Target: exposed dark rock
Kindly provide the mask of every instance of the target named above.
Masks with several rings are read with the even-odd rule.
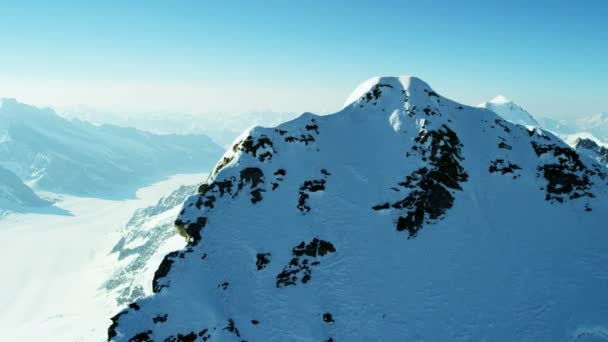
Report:
[[[538,169],[542,174],[548,183],[546,187],[546,200],[551,201],[563,202],[566,199],[577,199],[583,197],[593,198],[595,196],[589,191],[593,183],[589,177],[598,174],[594,171],[587,169],[580,159],[579,155],[573,150],[567,147],[560,147],[554,144],[543,145],[532,140],[531,144],[538,156],[545,154],[551,154],[556,160],[556,162],[539,165]]]
[[[205,226],[207,222],[207,218],[202,216],[198,218],[196,222],[190,223],[186,225],[186,231],[188,235],[190,238],[188,242],[189,247],[190,246],[194,246],[198,244],[201,239],[201,231]]]
[[[263,183],[263,179],[264,175],[261,169],[256,167],[249,167],[240,171],[240,182],[238,187],[240,191],[245,183],[250,183],[252,188],[258,187],[258,184]]]
[[[313,131],[317,134],[319,134],[318,127],[319,129],[318,125],[313,123],[314,124],[309,124],[305,126],[305,129],[309,131]]]
[[[141,332],[135,335],[128,340],[130,342],[153,342],[149,335],[153,334],[151,330],[147,330],[149,331]]]
[[[495,119],[495,123],[503,129],[505,133],[510,133],[510,129],[507,126],[505,121],[501,119]]]
[[[124,315],[128,313],[128,311],[124,311],[117,314],[111,318],[112,323],[111,324],[108,328],[107,335],[108,336],[107,340],[110,341],[115,337],[117,336],[117,332],[116,330],[118,326],[118,321],[120,317],[120,316]]]
[[[334,323],[334,321],[333,317],[331,313],[328,312],[323,314],[323,321],[327,323]]]
[[[235,322],[231,319],[228,320],[228,325],[224,328],[222,329],[228,331],[234,334],[238,337],[240,337],[240,333],[236,326],[235,327]]]
[[[166,315],[159,315],[155,317],[152,319],[154,324],[166,322],[168,318],[168,314],[164,314]]]
[[[320,264],[316,259],[324,256],[329,253],[335,253],[336,251],[335,247],[329,242],[315,238],[311,242],[307,244],[303,241],[291,250],[294,257],[293,257],[290,262],[277,277],[276,287],[282,287],[292,285],[296,285],[299,279],[304,284],[308,283],[311,279],[312,271],[312,266],[316,266]]]
[[[406,210],[405,216],[401,216],[397,219],[396,226],[398,231],[408,230],[409,234],[408,238],[415,237],[424,224],[425,220],[437,220],[454,204],[454,197],[449,189],[462,190],[460,183],[467,181],[468,176],[459,162],[463,159],[460,154],[462,145],[455,132],[444,124],[439,130],[431,131],[422,131],[415,140],[418,145],[411,149],[422,154],[423,160],[429,160],[429,167],[420,167],[398,185],[412,190],[405,198],[392,204],[391,208]],[[375,210],[387,209],[385,203],[371,208]]]
[[[372,207],[373,210],[380,210],[389,209],[390,207],[390,203],[388,202],[383,203],[385,204],[377,205]]]
[[[222,169],[234,159],[234,156],[229,156],[231,157],[223,157],[223,158],[220,162],[215,168],[212,173],[212,175],[216,175]]]
[[[307,194],[311,192],[316,192],[325,190],[325,186],[326,182],[324,179],[318,179],[314,180],[308,180],[303,183],[300,187],[298,203],[297,208],[303,212],[307,212],[311,210],[310,206],[308,206],[307,201],[310,196]]]
[[[163,341],[168,342],[194,342],[197,340],[198,336],[203,337],[203,342],[204,341],[206,341],[208,337],[204,338],[203,336],[206,334],[201,335],[200,332],[198,335],[196,332],[192,331],[192,332],[185,334],[177,334],[177,336],[170,336]]]
[[[249,136],[243,140],[236,143],[233,147],[233,152],[242,151],[245,153],[251,154],[256,157],[262,162],[271,159],[274,152],[273,143],[266,135],[262,135],[255,139],[251,136]],[[273,152],[267,151],[262,153],[258,155],[258,151],[261,149],[266,149],[264,148],[269,147]]]
[[[492,173],[500,172],[504,175],[509,173],[513,174],[515,170],[519,170],[522,168],[517,165],[502,159],[497,159],[493,161],[492,161],[490,166],[489,168],[489,172]]]
[[[257,257],[256,264],[258,272],[260,270],[261,270],[266,267],[266,265],[270,263],[270,258],[271,254],[269,253],[258,253],[256,257]]]
[[[498,144],[498,147],[502,149],[504,149],[511,150],[512,148],[512,147],[504,142],[502,142]]]
[[[153,293],[157,293],[163,288],[169,285],[159,283],[159,280],[167,275],[171,268],[175,258],[178,256],[178,252],[174,251],[166,255],[162,261],[158,268],[155,272],[153,279]]]

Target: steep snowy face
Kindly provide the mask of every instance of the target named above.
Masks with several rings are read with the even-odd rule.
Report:
[[[480,105],[480,107],[488,109],[494,112],[507,121],[517,124],[528,126],[540,127],[540,124],[524,109],[502,95],[499,95],[491,100]]]
[[[608,313],[608,252],[606,169],[589,158],[584,158],[550,133],[506,122],[490,110],[465,106],[442,97],[423,81],[412,77],[375,77],[356,90],[339,113],[321,117],[309,113],[273,128],[256,127],[244,133],[218,163],[208,179],[184,204],[175,222],[178,232],[189,240],[186,248],[166,255],[155,272],[152,287],[155,294],[131,304],[112,319],[107,338],[117,341],[391,341],[403,340],[458,341],[482,340],[505,341],[571,340],[600,336]]]
[[[34,191],[22,182],[14,173],[0,166],[0,209],[6,209],[19,210],[23,207],[38,207],[50,205],[50,202],[44,200],[37,196]]]
[[[76,120],[67,120],[57,115],[50,109],[41,109],[23,104],[11,99],[4,99],[0,108],[0,165],[10,170],[23,180],[32,183],[35,189],[83,196],[122,198],[133,195],[135,189],[159,178],[179,173],[191,172],[200,167],[210,167],[224,151],[214,143],[205,135],[157,135],[135,129],[106,125],[99,126]]]

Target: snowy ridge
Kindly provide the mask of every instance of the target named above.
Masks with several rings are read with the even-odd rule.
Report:
[[[187,199],[175,223],[179,233],[190,238],[187,248],[166,255],[156,272],[152,283],[155,295],[136,301],[112,318],[107,337],[114,341],[383,341],[407,340],[454,341],[487,340],[499,341],[576,340],[601,337],[608,315],[608,252],[606,168],[579,155],[551,133],[508,123],[490,110],[465,106],[444,98],[419,78],[407,77],[373,78],[357,89],[340,112],[325,117],[308,113],[274,128],[257,127],[245,133],[222,158],[206,183]]]
[[[34,189],[64,194],[117,199],[132,198],[137,188],[171,175],[182,172],[191,172],[197,169],[210,167],[224,151],[205,135],[158,135],[134,129],[108,125],[94,125],[84,121],[63,119],[50,109],[41,109],[18,102],[12,99],[3,99],[0,110],[0,165],[14,173],[24,182],[31,185]]]
[[[25,207],[41,207],[50,205],[51,203],[39,197],[12,172],[0,166],[0,209],[6,209],[19,210]]]
[[[504,119],[513,123],[528,126],[540,127],[540,124],[524,109],[502,95],[498,95],[493,99],[480,105],[480,107],[488,109],[496,113]]]

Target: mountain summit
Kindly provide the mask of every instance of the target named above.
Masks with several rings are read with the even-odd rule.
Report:
[[[155,295],[136,301],[112,318],[107,337],[114,341],[455,341],[486,340],[499,341],[582,340],[601,339],[608,314],[608,231],[605,226],[608,216],[606,169],[588,157],[581,156],[553,135],[542,130],[509,123],[490,110],[462,105],[443,97],[418,78],[408,77],[371,78],[352,93],[341,112],[322,117],[308,113],[274,128],[255,127],[244,133],[221,159],[206,182],[186,200],[175,222],[178,231],[188,239],[186,248],[167,254],[152,279]]]

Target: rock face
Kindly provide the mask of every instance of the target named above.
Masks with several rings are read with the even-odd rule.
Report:
[[[513,125],[487,109],[464,106],[441,96],[422,80],[411,77],[373,78],[357,88],[339,113],[322,117],[308,113],[274,128],[257,127],[245,132],[222,158],[206,183],[184,202],[175,224],[189,238],[186,248],[166,255],[155,274],[152,296],[138,300],[114,316],[107,332],[110,341],[393,341],[401,340],[464,341],[476,340],[517,341],[601,339],[608,310],[608,231],[605,225],[608,215],[606,169],[589,158],[582,158],[558,138],[542,130]]]
[[[576,150],[584,154],[586,154],[595,159],[601,164],[608,165],[608,147],[599,145],[596,141],[588,138],[578,138],[575,143]]]

